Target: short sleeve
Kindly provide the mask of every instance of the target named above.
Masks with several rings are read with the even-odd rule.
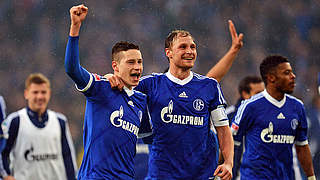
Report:
[[[246,131],[248,131],[248,128],[251,120],[251,116],[252,112],[250,114],[250,106],[247,105],[249,104],[245,102],[241,104],[232,120],[231,130],[235,141],[241,142],[243,137],[244,136]]]
[[[299,124],[297,128],[296,135],[296,139],[295,143],[296,145],[300,145],[302,146],[308,144],[307,135],[307,128],[308,126],[306,116],[305,110],[302,104],[301,105],[298,112],[299,112]]]

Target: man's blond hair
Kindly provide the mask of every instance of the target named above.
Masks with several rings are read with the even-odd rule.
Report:
[[[27,89],[31,86],[30,85],[34,83],[35,84],[43,84],[43,83],[47,84],[50,89],[50,82],[48,78],[41,73],[33,73],[31,74],[27,77],[27,78],[25,82],[25,89]]]

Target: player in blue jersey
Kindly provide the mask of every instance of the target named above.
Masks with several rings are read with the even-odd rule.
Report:
[[[114,70],[114,74],[120,77],[124,83],[124,91],[120,91],[116,89],[112,89],[107,79],[101,76],[87,72],[79,63],[79,34],[81,23],[85,18],[88,12],[88,8],[83,5],[75,6],[70,9],[71,24],[69,38],[65,58],[65,67],[68,74],[76,84],[77,89],[86,96],[86,108],[83,133],[84,153],[78,176],[79,179],[121,179],[125,180],[134,179],[134,158],[136,151],[136,143],[139,130],[143,123],[142,119],[149,120],[146,118],[147,112],[146,95],[133,90],[133,86],[137,86],[143,69],[142,60],[142,56],[138,46],[134,44],[126,42],[122,42],[116,43],[112,49],[112,67]]]
[[[240,141],[245,135],[245,150],[240,171],[241,179],[265,179],[292,180],[294,179],[292,147],[295,145],[297,156],[304,171],[309,179],[315,179],[311,155],[307,138],[307,122],[303,103],[294,97],[289,95],[293,92],[295,85],[295,75],[287,58],[281,56],[275,55],[266,57],[260,65],[260,70],[261,76],[266,86],[266,90],[254,96],[250,99],[244,102],[239,108],[233,121],[232,128],[234,135],[234,141]]]
[[[0,123],[2,123],[6,117],[6,106],[4,98],[1,95],[0,98]],[[0,152],[2,152],[2,151],[5,146],[5,141],[7,140],[5,140],[2,128],[0,126]]]
[[[207,179],[212,178],[217,175],[224,179],[231,179],[232,175],[233,151],[233,142],[230,130],[228,124],[228,119],[225,112],[225,101],[220,88],[218,81],[195,73],[191,71],[197,56],[196,45],[190,33],[186,31],[181,30],[170,33],[165,42],[165,51],[169,61],[169,71],[166,73],[161,73],[143,77],[139,84],[135,89],[145,93],[148,97],[148,108],[151,116],[153,133],[153,140],[149,155],[149,166],[147,179]],[[234,58],[242,46],[242,41],[243,35],[238,36],[231,21],[229,21],[229,26],[233,41],[232,48],[227,54],[210,72],[210,76],[217,76],[220,80],[230,67]],[[217,167],[217,149],[214,135],[211,131],[212,125],[216,128],[220,146],[225,162]],[[114,86],[118,85],[114,82]]]
[[[6,107],[4,99],[1,95],[0,98],[0,122],[3,122],[4,118],[5,120],[6,114]]]
[[[8,137],[6,145],[2,153],[3,160],[0,166],[0,173],[4,180],[24,179],[53,180],[59,179],[64,180],[72,180],[76,179],[76,165],[74,148],[67,121],[65,116],[59,113],[49,110],[47,106],[51,96],[50,83],[48,79],[43,75],[39,73],[29,75],[25,82],[25,87],[24,96],[27,101],[27,107],[20,110],[9,115],[2,124],[5,136]]]
[[[240,82],[238,86],[238,90],[240,97],[235,105],[229,106],[226,108],[226,112],[228,116],[229,120],[229,124],[233,124],[231,122],[237,111],[237,110],[243,101],[250,98],[252,96],[263,91],[264,89],[264,84],[261,78],[256,76],[245,76]],[[233,175],[232,179],[235,180],[239,175],[241,160],[243,152],[243,145],[242,141],[238,142],[239,141],[234,141],[234,157],[232,173]]]

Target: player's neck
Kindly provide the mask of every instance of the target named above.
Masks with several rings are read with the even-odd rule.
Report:
[[[270,87],[267,86],[266,90],[270,96],[271,96],[275,99],[279,101],[281,101],[284,97],[284,93],[277,90],[276,88]]]
[[[181,80],[186,79],[188,77],[189,77],[191,69],[187,69],[177,68],[178,67],[172,68],[170,66],[169,72],[175,77]]]

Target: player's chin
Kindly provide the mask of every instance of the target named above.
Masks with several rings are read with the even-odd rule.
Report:
[[[286,92],[284,93],[288,94],[292,94],[294,92],[294,88],[290,88],[284,91]]]
[[[181,66],[186,69],[190,69],[193,68],[194,64],[193,62],[188,62],[190,63],[185,63]]]
[[[135,87],[136,85],[137,87],[139,83],[139,79],[135,80],[131,80],[129,84],[129,85]]]

